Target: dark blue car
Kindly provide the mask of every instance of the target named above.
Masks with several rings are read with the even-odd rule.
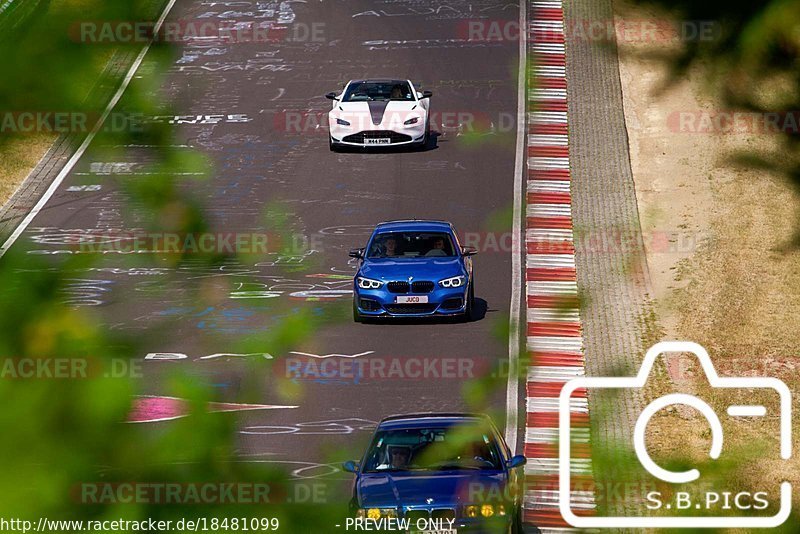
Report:
[[[521,503],[524,456],[513,456],[496,428],[487,416],[467,414],[417,414],[390,417],[380,421],[369,447],[360,463],[346,462],[343,469],[356,474],[350,506],[353,517],[378,521],[383,518],[393,518],[400,528],[412,532],[434,531],[449,534],[468,532],[497,533],[522,533]]]
[[[378,225],[365,248],[350,250],[350,256],[361,260],[354,281],[353,313],[355,321],[360,322],[367,318],[392,317],[461,316],[469,320],[474,314],[474,287],[472,258],[477,251],[470,247],[461,247],[451,224],[446,221],[387,221]]]

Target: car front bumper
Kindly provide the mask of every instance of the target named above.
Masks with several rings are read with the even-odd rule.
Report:
[[[360,125],[356,126],[349,126],[337,125],[334,118],[330,127],[330,137],[333,144],[345,146],[375,148],[418,144],[424,141],[426,128],[423,120],[413,125],[388,128],[384,126],[374,126],[364,127]],[[378,144],[368,142],[369,139],[389,139],[390,143]]]
[[[354,292],[356,305],[360,314],[366,317],[414,317],[463,315],[466,311],[468,295],[468,284],[458,288],[443,288],[437,284],[433,291],[426,293],[410,293],[396,294],[388,291],[385,287],[375,290],[368,290],[355,287]],[[427,303],[413,304],[402,304],[397,302],[397,296],[405,297],[410,296],[427,297]]]

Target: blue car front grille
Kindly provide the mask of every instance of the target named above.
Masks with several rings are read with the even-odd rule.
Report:
[[[456,514],[454,509],[448,508],[443,509],[435,509],[431,511],[431,518],[436,519],[443,519],[448,520],[456,518]]]
[[[435,304],[388,304],[383,307],[390,313],[398,315],[405,314],[420,314],[431,313],[436,309],[437,305]]]
[[[404,281],[393,281],[387,283],[387,290],[393,294],[420,293],[431,293],[435,288],[435,283],[430,281],[415,281],[411,283]]]
[[[394,281],[387,283],[387,290],[392,293],[399,294],[404,294],[409,292],[410,288],[410,284],[407,282]]]
[[[431,516],[427,510],[408,510],[405,514],[406,518],[411,520],[412,523],[416,522],[419,519],[427,519]]]
[[[404,514],[406,519],[410,519],[412,523],[419,519],[456,519],[456,511],[452,508],[438,508],[434,509],[406,509]]]
[[[416,281],[412,283],[412,293],[429,293],[433,291],[435,286],[434,282],[428,281]]]

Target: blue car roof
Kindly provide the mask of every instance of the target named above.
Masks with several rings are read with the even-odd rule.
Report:
[[[448,426],[470,422],[482,422],[491,424],[491,419],[487,416],[479,414],[456,413],[450,414],[431,414],[414,414],[394,416],[385,418],[379,423],[378,428],[381,430],[418,428],[422,426],[433,424],[444,425]]]
[[[376,227],[375,232],[381,233],[388,232],[411,231],[419,231],[423,232],[430,231],[451,231],[452,227],[450,223],[444,221],[424,220],[398,220],[379,223]]]

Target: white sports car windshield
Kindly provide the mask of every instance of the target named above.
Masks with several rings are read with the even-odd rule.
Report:
[[[414,101],[414,96],[408,82],[404,81],[394,81],[372,82],[354,82],[350,84],[342,99],[343,102],[352,102],[382,100],[403,101]]]

